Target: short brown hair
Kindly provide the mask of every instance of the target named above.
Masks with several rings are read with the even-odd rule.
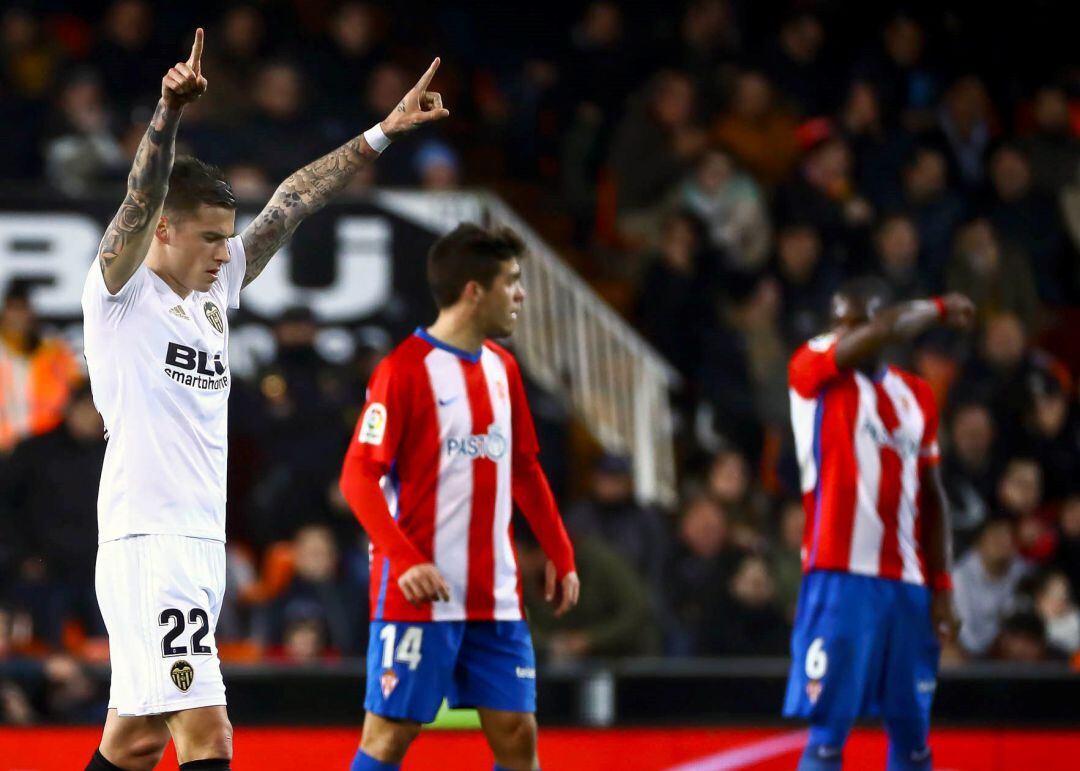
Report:
[[[191,156],[180,156],[175,159],[169,180],[169,187],[164,206],[164,212],[169,216],[176,219],[195,212],[201,204],[234,210],[238,207],[236,198],[222,170],[216,166],[201,161]]]
[[[475,224],[463,223],[434,243],[428,255],[427,272],[429,285],[436,304],[441,309],[454,305],[460,298],[468,281],[476,281],[486,288],[490,288],[504,261],[525,255],[525,243],[517,233],[507,227],[484,228]]]

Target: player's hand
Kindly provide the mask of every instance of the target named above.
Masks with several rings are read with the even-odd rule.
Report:
[[[430,602],[439,601],[448,601],[450,597],[450,590],[449,586],[437,568],[433,563],[424,563],[414,566],[405,571],[398,579],[398,584],[406,600],[417,607]]]
[[[576,572],[572,572],[563,577],[560,586],[557,577],[557,571],[553,562],[547,561],[545,569],[545,598],[548,602],[557,603],[555,617],[561,617],[571,610],[578,602],[580,591],[580,582]]]
[[[931,618],[933,627],[940,644],[944,647],[956,641],[959,630],[960,623],[956,614],[952,591],[943,590],[934,593],[931,602]]]
[[[945,295],[941,298],[944,304],[946,312],[944,322],[951,327],[963,330],[971,328],[975,319],[975,305],[968,297],[959,293],[953,292]]]
[[[397,106],[380,125],[387,137],[393,139],[423,124],[444,119],[450,115],[449,110],[443,107],[442,98],[439,93],[426,90],[440,64],[440,60],[437,56],[428,69],[410,91],[406,93]]]
[[[169,109],[178,109],[198,99],[207,90],[207,80],[202,75],[201,64],[204,36],[203,28],[197,28],[195,38],[188,61],[174,64],[162,80],[162,98]]]

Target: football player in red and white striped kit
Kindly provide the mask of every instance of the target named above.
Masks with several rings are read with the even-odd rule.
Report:
[[[548,556],[547,595],[564,612],[576,604],[579,588],[573,551],[537,456],[538,446],[519,368],[512,354],[489,339],[511,335],[524,299],[520,262],[526,246],[512,231],[464,224],[437,242],[429,254],[428,279],[440,313],[432,327],[419,328],[380,363],[369,382],[367,400],[345,460],[341,483],[343,493],[371,539],[371,622],[364,729],[352,770],[397,769],[421,725],[433,720],[444,697],[453,706],[476,707],[498,769],[536,770],[535,660],[522,606],[521,580],[513,548],[511,517],[514,503],[521,509]]]
[[[956,623],[951,595],[951,537],[938,468],[938,410],[928,384],[919,377],[880,360],[885,346],[910,340],[937,324],[966,329],[974,319],[974,304],[958,293],[884,307],[888,289],[877,279],[857,279],[844,285],[832,301],[832,330],[799,347],[789,365],[791,413],[806,519],[802,552],[804,575],[792,639],[792,664],[783,713],[810,719],[810,736],[799,769],[840,769],[843,745],[854,721],[861,716],[882,716],[890,738],[888,769],[930,769],[929,720],[941,642],[955,637]]]

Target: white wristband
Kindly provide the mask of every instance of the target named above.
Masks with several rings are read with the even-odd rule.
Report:
[[[375,151],[380,154],[391,144],[391,140],[383,131],[380,124],[376,124],[364,132],[363,136],[368,145]]]

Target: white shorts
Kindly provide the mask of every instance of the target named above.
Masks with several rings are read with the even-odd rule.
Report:
[[[99,544],[96,568],[96,593],[109,636],[112,676],[109,706],[123,716],[141,716],[168,713],[192,708],[227,704],[215,636],[225,585],[225,544],[219,541],[172,535],[138,535]]]

